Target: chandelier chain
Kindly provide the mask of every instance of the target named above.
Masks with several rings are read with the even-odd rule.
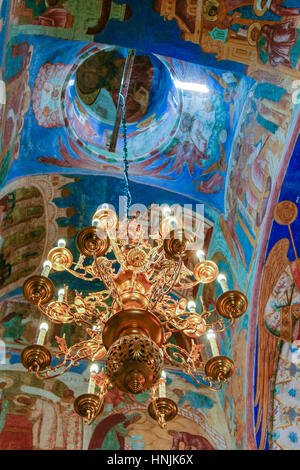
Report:
[[[128,167],[129,167],[128,160],[127,137],[126,114],[125,99],[122,93],[120,93],[120,97],[122,102],[122,113],[123,135],[123,151],[124,173],[124,183],[125,181],[124,189],[124,193],[126,197],[126,209],[127,219],[129,219],[129,209],[131,204],[131,200],[132,200],[129,186]]]

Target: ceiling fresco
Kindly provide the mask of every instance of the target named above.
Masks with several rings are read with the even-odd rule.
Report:
[[[299,178],[300,130],[300,0],[74,0],[0,0],[0,295],[0,449],[84,449],[251,449],[300,449],[299,395],[300,391],[300,280],[299,267],[300,219],[297,209],[300,203]],[[192,217],[200,203],[205,227],[204,252],[227,277],[229,288],[243,292],[250,302],[247,312],[231,329],[221,333],[218,343],[221,353],[235,360],[235,372],[226,386],[217,392],[192,384],[188,376],[170,366],[166,368],[168,389],[179,408],[178,417],[162,431],[146,413],[150,394],[130,395],[111,388],[105,399],[104,414],[89,428],[73,411],[73,399],[86,391],[89,375],[88,364],[84,362],[59,378],[42,381],[27,373],[20,361],[20,351],[33,341],[41,320],[37,311],[22,295],[22,284],[29,275],[40,273],[48,251],[63,237],[70,250],[76,253],[76,234],[90,222],[95,211],[102,202],[119,207],[119,197],[124,194],[124,131],[126,132],[132,202],[146,206],[167,204],[171,207],[188,205]],[[113,134],[120,104],[119,90],[124,82],[123,70],[130,56],[134,57],[126,102],[126,129],[122,124],[112,152]],[[187,298],[195,297],[198,312],[215,308],[220,286],[215,282],[186,293]],[[68,343],[85,338],[79,326],[52,324],[46,343],[53,353],[59,352],[56,336],[65,335]],[[70,281],[70,297],[78,290],[89,292],[90,287],[63,273],[50,276],[57,290]]]
[[[121,176],[123,163],[121,138],[117,144],[116,152],[109,152],[108,148],[113,128],[112,122],[116,107],[113,98],[116,93],[98,85],[88,93],[79,92],[83,66],[89,78],[102,49],[104,55],[114,53],[121,69],[126,49],[110,52],[103,46],[84,46],[77,42],[70,42],[67,50],[56,38],[19,36],[9,41],[4,76],[14,91],[8,95],[24,118],[16,119],[12,113],[3,116],[6,121],[3,132],[3,164],[0,176],[2,181],[30,174],[60,171],[80,172],[106,174]],[[129,90],[133,122],[128,118],[127,130],[130,171],[133,181],[142,182],[188,196],[194,200],[207,203],[220,212],[223,208],[226,169],[235,130],[249,90],[253,85],[253,80],[230,73],[221,73],[216,70],[204,69],[197,65],[159,56],[146,56],[136,54],[135,78],[148,95],[145,113],[133,111],[143,107],[139,101],[139,90]],[[180,88],[180,83],[192,83],[199,80],[208,88],[196,93]],[[141,82],[138,75],[145,77],[145,66],[150,71],[149,84]],[[96,114],[98,100],[106,103],[107,108]],[[21,95],[17,86],[24,87],[27,82],[27,87]],[[23,152],[19,153],[20,139]],[[102,117],[104,113],[111,117],[107,119]],[[32,132],[38,137],[32,141]],[[103,65],[105,74],[110,72]],[[88,106],[88,99],[95,100]],[[22,137],[19,130],[22,126]]]

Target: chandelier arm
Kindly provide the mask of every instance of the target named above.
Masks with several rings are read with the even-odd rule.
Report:
[[[119,246],[117,242],[112,238],[110,238],[110,241],[113,252],[116,258],[116,259],[122,268],[125,269],[126,267],[126,260],[122,252],[121,251]]]
[[[188,351],[177,345],[172,343],[167,343],[161,346],[168,360],[174,365],[178,367],[182,367],[182,366],[190,368],[192,363],[192,369],[196,370],[199,368],[204,368],[205,363],[198,358],[193,357],[193,350],[190,354]],[[170,348],[178,350],[171,355],[167,352]],[[180,363],[175,359],[180,359]]]
[[[106,307],[105,300],[107,300],[110,296],[110,294],[108,290],[104,290],[99,292],[89,293],[85,298],[85,300],[88,302],[92,302],[96,305],[100,306],[105,305]]]
[[[98,260],[95,254],[94,255],[94,261],[100,278],[110,293],[110,294],[115,300],[118,304],[121,309],[123,308],[122,303],[120,300],[118,291],[114,281],[111,275],[110,274],[109,270],[102,269],[99,265]]]
[[[198,376],[202,377],[203,381],[199,381],[194,373],[189,369],[188,368],[187,372],[193,379],[197,384],[208,389],[215,391],[221,390],[222,386],[222,382],[220,381],[216,382],[211,379],[208,377],[206,375],[197,373]],[[209,385],[206,384],[205,381],[209,383]]]
[[[87,268],[91,268],[91,266],[86,266],[88,267],[84,267],[85,273],[79,273],[74,270],[70,268],[66,267],[64,269],[73,276],[83,280],[86,281],[93,281],[98,278],[97,277],[89,272],[87,272]],[[88,274],[93,277],[86,277],[86,274]]]
[[[196,383],[203,387],[217,391],[222,388],[222,384],[220,380],[217,382],[213,381],[210,377],[206,376],[200,369],[204,369],[205,363],[194,357],[193,356],[193,349],[191,353],[189,353],[184,349],[178,346],[171,343],[168,343],[162,346],[163,351],[166,357],[172,364],[182,368],[184,372],[191,376]],[[167,350],[170,348],[176,349],[179,351],[174,353],[172,357]],[[203,381],[199,381],[196,376],[196,375],[202,378]],[[179,365],[176,358],[182,361]],[[196,351],[198,346],[200,345],[196,345]]]
[[[179,261],[177,267],[177,271],[175,268],[173,275],[171,275],[171,279],[167,280],[166,276],[169,272],[169,268],[166,268],[162,275],[158,277],[156,284],[154,284],[151,294],[152,294],[149,299],[149,304],[152,301],[152,302],[152,308],[155,308],[158,302],[166,295],[171,291],[178,278],[182,264],[182,259],[180,256]],[[155,297],[155,301],[153,301],[152,300],[153,297]],[[159,282],[163,279],[163,283]]]
[[[235,321],[233,317],[231,317],[229,321],[226,319],[219,319],[215,322],[209,323],[210,322],[206,322],[207,329],[213,330],[212,333],[219,333],[227,330],[232,327]]]
[[[171,317],[166,317],[166,318],[165,322],[161,322],[167,330],[172,331],[183,332],[187,330],[192,334],[194,334],[199,333],[200,337],[200,333],[203,334],[204,334],[207,328],[207,324],[203,324],[203,327],[202,327],[203,331],[199,332],[199,326],[202,326],[202,323],[201,324],[202,319],[200,315],[198,315],[200,321],[198,323],[195,319],[184,319],[176,317],[177,318]],[[170,324],[175,328],[170,328]],[[193,314],[193,318],[197,315]]]
[[[180,272],[182,265],[182,259],[180,256],[177,269],[177,273],[175,270],[175,277],[172,282],[168,289],[163,295],[167,295],[172,289],[176,283],[180,274]]]
[[[151,256],[148,263],[148,269],[152,271],[154,269],[150,267],[153,265],[156,265],[163,259],[164,255],[164,253],[162,252],[158,253],[159,247],[155,247],[153,252],[152,252],[150,256]],[[156,255],[158,255],[156,259],[153,259],[153,254]]]
[[[85,298],[81,305],[83,305],[84,311],[83,313],[78,312],[79,306],[75,304],[70,305],[76,310],[77,314],[75,318],[75,323],[83,323],[91,327],[93,327],[97,321],[103,317],[105,318],[109,313],[109,309],[107,305],[103,302],[98,303],[96,302],[92,305],[89,304],[93,302]],[[96,306],[102,307],[103,309],[101,312]]]
[[[35,372],[36,377],[42,380],[46,380],[58,377],[69,371],[71,367],[78,367],[81,360],[87,360],[100,359],[99,354],[104,357],[105,353],[105,349],[101,340],[101,342],[94,339],[89,339],[89,340],[78,343],[69,348],[65,349],[59,345],[61,352],[56,357],[58,358],[64,356],[61,362],[54,366],[50,366],[41,371],[37,368]],[[92,342],[97,343],[98,349],[93,351],[91,347],[83,354],[78,354],[78,352],[73,355],[71,353],[73,348],[77,347],[81,345],[80,351],[84,350],[84,346],[85,346]],[[55,372],[65,366],[66,366],[63,370],[56,374],[50,376],[51,372]],[[66,365],[68,361],[70,361],[68,365]],[[100,354],[102,351],[102,355]]]
[[[196,281],[192,281],[184,284],[182,284],[180,280],[179,283],[175,285],[175,288],[179,290],[189,289],[194,287],[200,283],[200,281],[194,280]]]
[[[45,306],[38,301],[37,307],[40,313],[41,313],[54,323],[60,324],[65,323],[70,323],[76,320],[70,309],[69,305],[64,302],[58,302],[54,301]],[[61,310],[61,313],[58,311]]]
[[[99,354],[104,352],[104,346],[102,342],[102,337],[98,336],[98,338],[96,337],[77,343],[63,351],[66,360],[78,361],[87,359],[90,360],[94,360],[99,357]]]
[[[67,360],[64,357],[63,362],[55,366],[50,366],[41,371],[40,371],[38,367],[35,371],[35,376],[40,379],[42,380],[46,380],[58,377],[69,371],[71,367],[77,367],[81,364],[80,363],[76,363],[76,361],[72,362],[69,363],[63,370],[56,374],[52,375],[50,375],[51,372],[55,372],[62,367],[66,365]]]

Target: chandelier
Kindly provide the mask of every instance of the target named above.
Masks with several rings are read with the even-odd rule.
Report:
[[[23,294],[26,300],[34,304],[45,319],[58,324],[73,323],[85,329],[87,339],[67,347],[65,336],[57,338],[59,352],[52,366],[52,354],[44,345],[48,324],[44,320],[40,325],[38,336],[35,344],[25,347],[21,354],[21,362],[25,368],[43,380],[60,376],[83,361],[91,361],[89,385],[86,393],[77,397],[74,402],[74,410],[90,424],[102,413],[104,397],[110,387],[116,387],[126,393],[135,394],[150,391],[149,415],[162,427],[178,413],[177,405],[171,398],[167,397],[165,367],[174,367],[189,375],[199,386],[218,391],[234,372],[234,363],[231,358],[220,354],[216,339],[216,335],[232,327],[236,319],[246,312],[248,303],[244,294],[236,290],[229,290],[226,279],[214,262],[206,259],[203,251],[195,246],[196,236],[166,207],[156,233],[149,235],[137,217],[129,217],[129,203],[131,199],[128,186],[125,112],[123,108],[124,140],[124,171],[127,200],[127,215],[119,220],[116,212],[106,204],[99,207],[92,218],[91,224],[77,233],[76,244],[79,254],[75,261],[64,240],[60,240],[49,252],[41,274],[32,276],[26,280],[23,286]],[[197,312],[194,300],[188,302],[183,293],[198,285],[217,281],[221,284],[222,293],[217,299],[215,308],[206,309],[202,300],[202,313]],[[91,282],[91,292],[85,296],[78,292],[72,297],[67,284],[55,294],[54,284],[48,277],[51,271],[58,272],[64,271],[83,281]],[[101,371],[96,363],[101,360],[105,360],[105,367]],[[191,259],[198,259],[191,269]],[[94,289],[101,281],[101,290]]]

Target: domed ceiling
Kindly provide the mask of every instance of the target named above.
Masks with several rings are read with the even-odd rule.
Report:
[[[146,449],[202,448],[231,449],[299,449],[300,435],[297,401],[300,390],[298,342],[300,271],[298,255],[300,237],[298,175],[299,171],[300,35],[299,0],[147,0],[40,0],[0,1],[0,123],[1,135],[0,206],[0,401],[0,448],[18,448],[13,436],[9,438],[5,430],[11,420],[20,430],[23,448],[55,449],[59,448]],[[22,284],[29,275],[40,273],[48,252],[59,238],[65,238],[70,249],[76,252],[75,235],[88,224],[99,204],[108,203],[118,209],[120,196],[124,195],[124,128],[121,119],[122,102],[119,90],[126,91],[126,132],[130,187],[133,204],[187,206],[192,217],[202,203],[204,227],[204,251],[227,277],[229,287],[244,292],[249,300],[248,311],[231,330],[222,333],[219,343],[221,353],[234,359],[236,372],[222,391],[213,393],[191,384],[189,377],[180,372],[167,371],[167,382],[181,412],[169,430],[157,430],[145,415],[147,397],[120,396],[114,391],[106,400],[104,418],[87,430],[72,413],[72,400],[86,388],[89,368],[84,364],[57,380],[41,383],[28,375],[20,362],[20,353],[24,345],[32,343],[39,321],[39,314],[22,296]],[[53,416],[53,430],[63,415],[64,438],[54,437],[46,428],[27,441],[25,427],[31,430],[38,414]],[[210,284],[186,295],[197,299],[197,308],[214,306],[221,287]],[[55,336],[65,334],[70,340],[81,339],[80,328],[54,326],[49,333],[49,346],[56,350]],[[58,288],[67,281],[72,291],[90,288],[60,273],[50,277]],[[23,402],[31,409],[25,418]]]

